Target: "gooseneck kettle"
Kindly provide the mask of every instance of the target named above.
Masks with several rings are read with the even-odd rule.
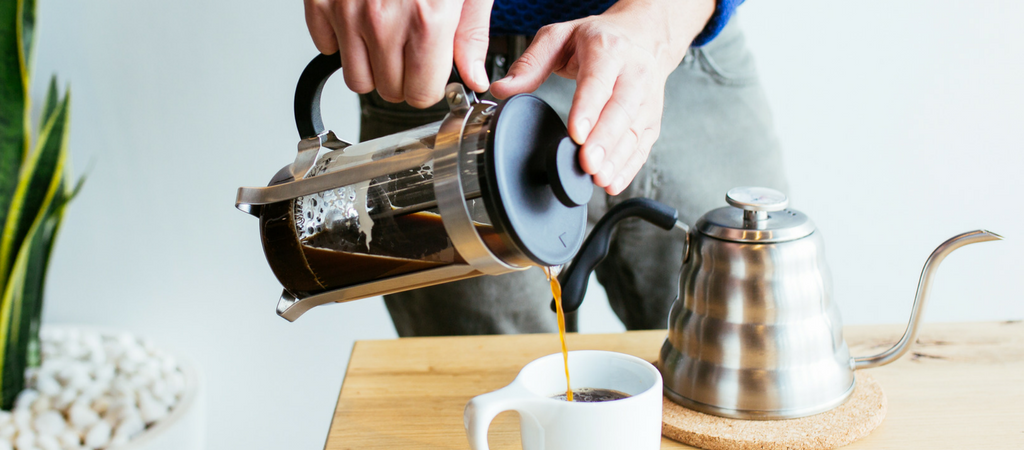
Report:
[[[729,206],[712,210],[699,219],[692,230],[676,221],[675,210],[647,199],[630,199],[611,209],[588,237],[572,264],[558,276],[563,285],[563,306],[568,312],[576,309],[582,300],[590,272],[606,256],[613,226],[622,219],[637,216],[666,229],[686,229],[686,247],[680,275],[678,295],[670,311],[667,338],[661,350],[658,365],[664,379],[664,395],[680,405],[709,414],[740,419],[784,419],[802,417],[829,410],[845,402],[853,391],[855,370],[885,365],[903,356],[914,341],[937,268],[947,255],[965,245],[1002,238],[984,229],[961,234],[944,242],[929,256],[922,271],[908,327],[899,342],[881,354],[852,358],[842,335],[842,322],[837,305],[833,302],[831,276],[826,262],[822,235],[806,215],[789,207],[786,195],[770,189],[749,187],[730,190],[725,197]]]
[[[268,263],[284,289],[277,306],[278,315],[292,321],[314,306],[392,293],[482,275],[495,275],[537,266],[558,266],[569,261],[581,245],[585,232],[588,202],[593,189],[592,178],[581,170],[577,158],[579,147],[569,137],[564,123],[551,107],[533,95],[518,95],[498,103],[480,100],[460,82],[454,72],[444,96],[450,111],[441,121],[355,145],[344,142],[323,126],[319,106],[322,89],[328,78],[342,66],[337,54],[316,56],[302,72],[295,92],[294,111],[300,139],[295,160],[277,173],[266,187],[243,187],[238,190],[234,206],[259,218],[261,240]]]

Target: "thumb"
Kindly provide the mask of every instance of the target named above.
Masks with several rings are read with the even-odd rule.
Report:
[[[469,88],[476,92],[484,92],[488,90],[489,81],[484,62],[486,57],[489,40],[489,27],[491,8],[494,0],[467,0],[463,5],[461,16],[454,38],[454,56],[455,64],[463,80]]]
[[[534,91],[554,72],[564,66],[571,52],[567,47],[576,25],[569,23],[557,23],[541,28],[531,44],[510,68],[506,77],[494,83],[491,87],[491,93],[497,98],[506,98],[516,94]]]

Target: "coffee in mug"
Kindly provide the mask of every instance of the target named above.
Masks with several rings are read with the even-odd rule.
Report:
[[[592,388],[578,388],[572,390],[573,396],[572,401],[578,402],[591,403],[611,401],[617,400],[629,397],[630,395],[622,392],[610,389]],[[567,393],[563,393],[550,398],[558,400],[568,401]]]

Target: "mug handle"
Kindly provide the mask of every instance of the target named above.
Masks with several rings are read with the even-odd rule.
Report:
[[[502,412],[513,410],[519,413],[523,448],[526,450],[542,448],[544,435],[543,428],[531,410],[533,401],[528,396],[533,395],[512,384],[496,391],[474,397],[467,405],[464,412],[464,423],[471,450],[489,450],[487,438],[489,427],[494,418]]]

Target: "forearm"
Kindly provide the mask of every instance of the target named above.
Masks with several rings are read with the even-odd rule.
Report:
[[[702,32],[715,11],[716,0],[619,0],[602,15],[614,16],[618,22],[626,25],[634,32],[638,33],[636,38],[646,42],[646,46],[659,63],[660,69],[670,72],[680,63],[694,39]]]

